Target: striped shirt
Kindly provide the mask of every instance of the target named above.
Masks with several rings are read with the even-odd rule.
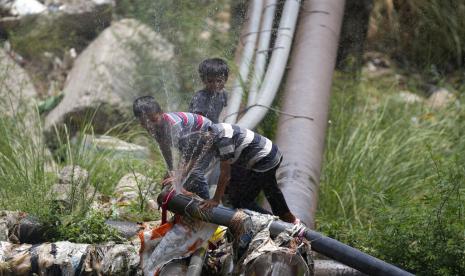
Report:
[[[209,129],[213,134],[215,138],[214,143],[217,147],[220,160],[228,160],[240,166],[259,172],[265,172],[277,166],[281,159],[282,155],[277,146],[268,139],[250,130],[238,127],[240,126],[223,123],[211,125]]]
[[[200,115],[191,113],[183,112],[171,112],[169,113],[163,113],[163,120],[166,121],[170,125],[172,134],[178,136],[185,133],[189,132],[205,130],[213,123],[209,119]]]

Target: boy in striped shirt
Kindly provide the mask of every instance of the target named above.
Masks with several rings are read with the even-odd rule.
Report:
[[[236,178],[235,181],[240,183],[234,183],[234,187],[247,187],[247,192],[240,190],[242,189],[229,190],[229,197],[233,199],[241,198],[241,200],[232,200],[233,207],[239,208],[258,209],[250,207],[262,189],[271,206],[274,215],[279,216],[281,220],[292,223],[298,223],[299,221],[290,211],[283,195],[277,184],[276,175],[276,171],[279,167],[282,159],[282,154],[274,143],[265,137],[258,134],[250,130],[238,127],[240,126],[223,123],[211,125],[206,136],[212,145],[212,150],[215,154],[221,160],[220,165],[221,171],[217,187],[215,194],[211,200],[206,200],[201,203],[202,208],[210,208],[218,205],[230,180],[232,164],[242,167],[249,171],[248,177],[244,178]],[[263,209],[259,210],[258,211],[263,212]]]
[[[195,114],[182,112],[164,113],[153,97],[145,96],[135,100],[133,106],[134,114],[141,124],[157,141],[170,171],[174,169],[171,147],[177,147],[182,153],[181,159],[184,163],[179,167],[198,157],[195,148],[201,148],[198,139],[190,141],[191,134],[205,131],[211,125],[211,121],[205,117]],[[147,231],[141,236],[141,265],[145,275],[158,275],[162,268],[174,259],[179,259],[190,255],[194,252],[206,241],[210,238],[218,226],[187,217],[176,216],[176,218],[162,225],[158,228]],[[182,192],[186,194],[186,190],[205,199],[209,199],[208,184],[202,169],[209,166],[199,162],[193,168],[184,185]],[[171,182],[172,178],[165,178],[165,184]]]
[[[212,124],[209,119],[200,115],[186,112],[175,112],[165,113],[152,96],[144,96],[135,100],[133,106],[133,111],[135,116],[143,127],[153,136],[159,145],[162,154],[166,162],[169,172],[174,171],[173,158],[171,148],[174,147],[180,151],[182,160],[185,165],[198,157],[203,146],[193,133],[204,131]],[[209,199],[208,182],[204,174],[205,170],[200,168],[208,167],[208,164],[198,164],[191,171],[184,187],[188,192],[194,193],[205,199]],[[166,177],[164,183],[168,182],[173,179]],[[204,159],[206,163],[208,159]]]

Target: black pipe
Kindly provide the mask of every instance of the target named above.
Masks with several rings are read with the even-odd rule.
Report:
[[[325,236],[313,230],[306,228],[304,234],[305,238],[310,241],[313,250],[366,274],[371,275],[414,275],[397,267],[360,251],[331,238]],[[198,207],[199,201],[185,195],[179,194],[174,196],[166,203],[167,209],[175,213],[183,215],[188,215],[200,220],[230,227],[231,222],[237,211],[221,206],[209,209],[207,212]],[[271,223],[270,228],[270,235],[275,236],[284,231],[293,227],[295,225],[278,220]],[[161,206],[168,192],[162,192],[159,196],[157,200],[160,206]]]

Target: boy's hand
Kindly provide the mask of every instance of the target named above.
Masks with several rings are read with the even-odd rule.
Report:
[[[162,187],[163,186],[169,185],[173,183],[175,178],[173,177],[175,176],[168,176],[170,177],[165,177],[162,181],[161,185],[162,183]]]
[[[163,179],[161,184],[163,185],[161,186],[164,186],[172,184],[174,180],[174,177],[169,177],[164,179]]]
[[[205,200],[200,203],[199,206],[202,209],[210,209],[219,205],[219,201],[211,199],[207,200]]]
[[[190,192],[183,188],[182,188],[181,192],[182,194],[188,196],[192,196],[190,197],[194,196],[194,193]]]

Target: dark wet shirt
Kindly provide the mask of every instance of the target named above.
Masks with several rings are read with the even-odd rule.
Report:
[[[279,163],[282,157],[282,153],[279,151],[278,147],[265,137],[247,129],[234,125],[223,123],[210,125],[209,130],[214,134],[214,144],[216,147],[218,157],[223,161],[228,160],[232,163],[245,168],[258,172],[263,172],[268,171],[276,167]]]
[[[189,112],[199,114],[210,119],[214,123],[218,123],[220,114],[222,110],[227,104],[227,94],[224,90],[221,92],[210,92],[205,90],[201,90],[196,92],[190,103],[189,108]]]

